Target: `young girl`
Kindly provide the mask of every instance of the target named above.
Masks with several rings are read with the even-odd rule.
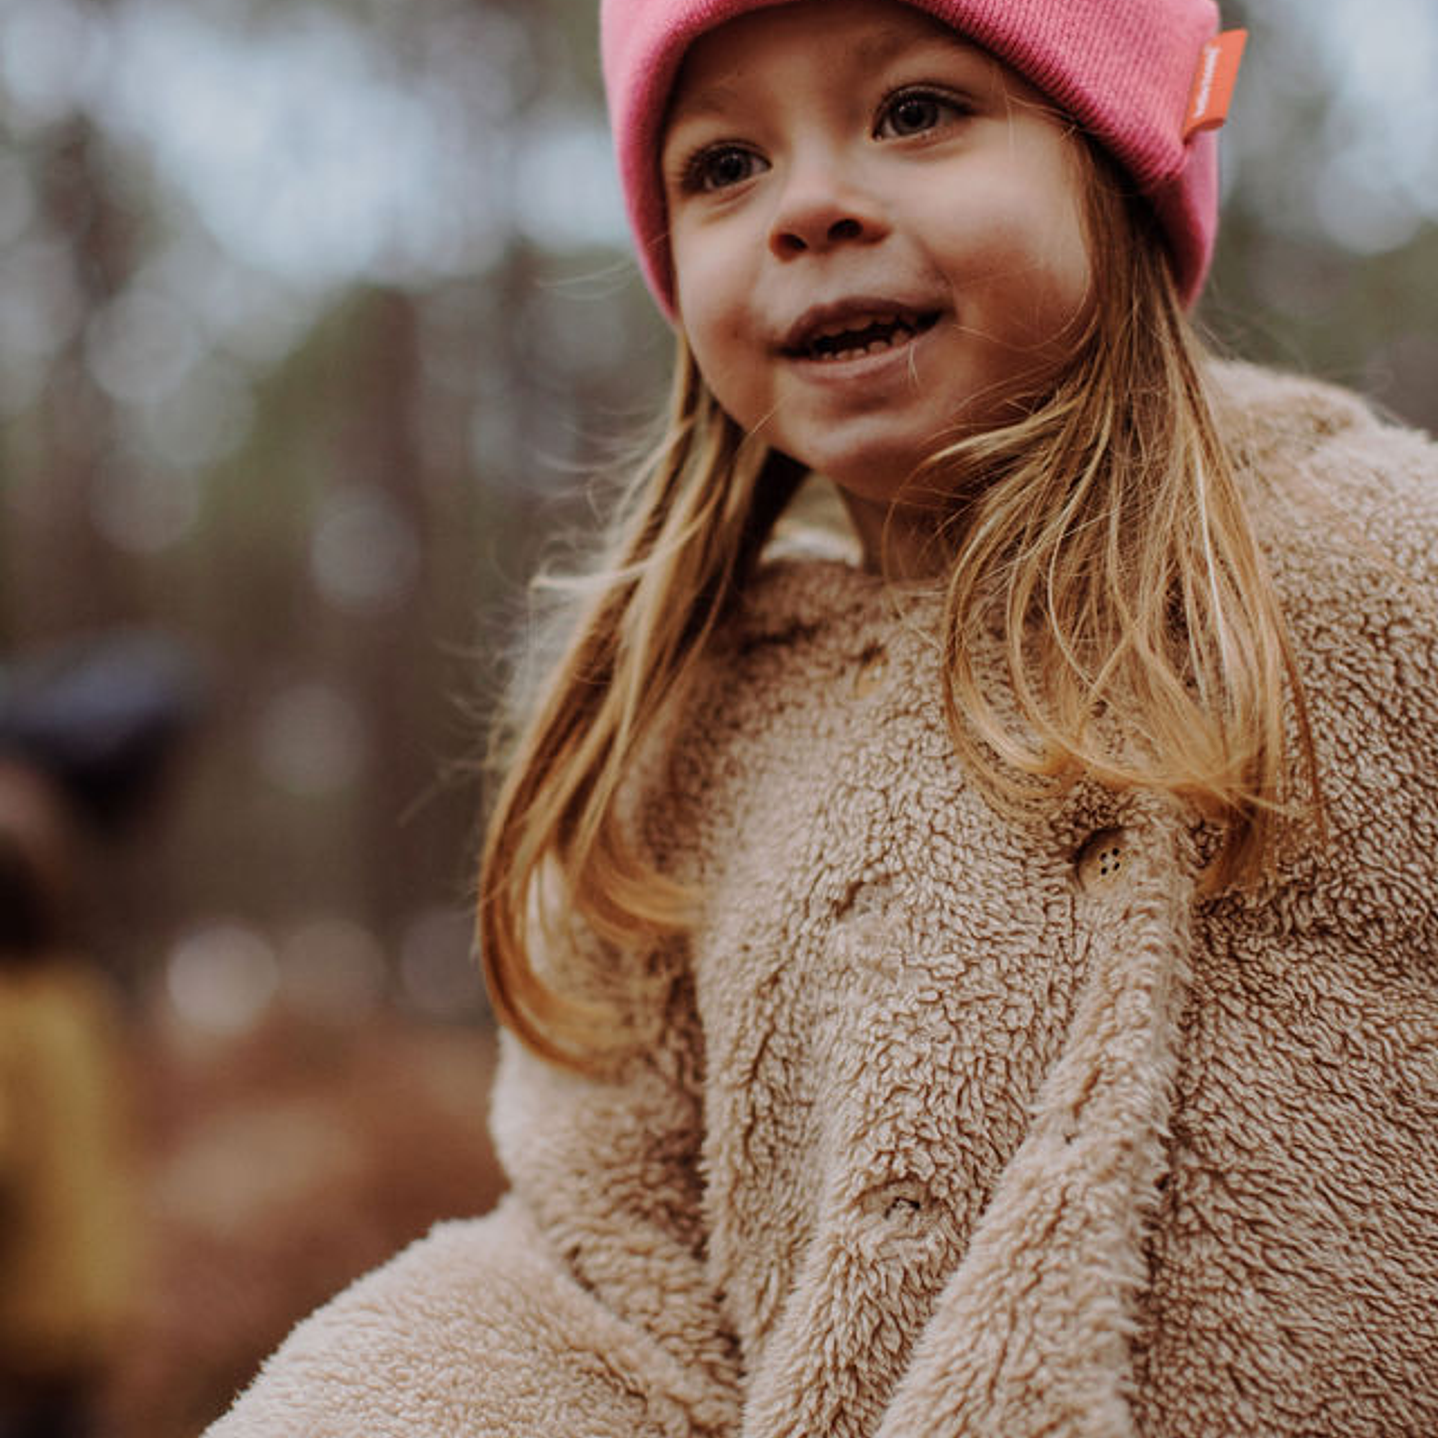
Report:
[[[1438,673],[1432,593],[1438,573],[1438,462],[1425,439],[1380,424],[1344,393],[1206,358],[1185,318],[1202,285],[1216,226],[1215,124],[1234,50],[1208,0],[604,0],[602,41],[620,164],[644,272],[681,337],[669,431],[633,489],[590,602],[519,743],[483,860],[479,930],[495,1007],[508,1029],[492,1124],[513,1190],[493,1216],[445,1226],[299,1328],[215,1434],[836,1436],[1438,1433]],[[809,474],[838,487],[858,541],[857,561],[784,552],[774,527]]]

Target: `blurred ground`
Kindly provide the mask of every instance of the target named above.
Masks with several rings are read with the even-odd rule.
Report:
[[[171,1023],[156,1020],[136,1036],[136,1093],[146,1215],[151,1234],[147,1282],[127,1351],[105,1403],[117,1438],[192,1438],[226,1406],[297,1319],[442,1218],[479,1213],[493,1204],[502,1184],[484,1131],[493,1039],[487,1029],[420,1023],[386,1014],[356,1028],[325,1027],[282,1016],[224,1047],[201,1046]]]

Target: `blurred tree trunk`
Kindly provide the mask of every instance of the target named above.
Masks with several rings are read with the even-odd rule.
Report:
[[[63,244],[81,302],[80,322],[59,354],[33,420],[34,451],[29,461],[31,491],[11,551],[11,639],[51,637],[116,622],[130,611],[124,563],[94,525],[94,497],[124,461],[119,453],[113,401],[97,385],[86,363],[86,336],[90,323],[120,291],[132,266],[133,228],[128,212],[112,191],[99,136],[89,121],[77,115],[46,139],[38,164],[43,179],[41,212],[46,229]]]
[[[391,932],[425,887],[405,832],[404,817],[432,780],[430,761],[419,743],[425,727],[415,721],[434,701],[424,688],[429,677],[428,648],[432,641],[424,632],[422,596],[425,592],[427,546],[422,542],[430,527],[424,449],[417,434],[419,367],[415,300],[399,291],[379,291],[371,297],[355,349],[348,362],[352,370],[338,397],[345,408],[338,475],[344,483],[372,491],[400,529],[400,541],[412,541],[418,571],[397,591],[392,605],[349,627],[346,661],[361,709],[369,717],[371,762],[367,785],[368,819],[364,826],[366,905],[379,932]]]

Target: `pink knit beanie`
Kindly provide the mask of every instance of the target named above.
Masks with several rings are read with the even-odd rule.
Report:
[[[1217,139],[1207,130],[1184,139],[1190,99],[1206,44],[1217,31],[1216,0],[906,0],[993,52],[1073,117],[1118,159],[1154,207],[1163,227],[1180,293],[1192,305],[1202,288],[1217,233]],[[601,0],[601,46],[610,116],[627,207],[645,277],[666,315],[674,315],[674,297],[658,156],[668,96],[686,49],[697,37],[735,17],[786,0]]]

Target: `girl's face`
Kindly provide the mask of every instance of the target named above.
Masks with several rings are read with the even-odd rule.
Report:
[[[900,0],[796,0],[730,20],[694,42],[676,83],[661,154],[679,314],[702,374],[735,422],[840,485],[862,532],[872,533],[918,465],[944,444],[1013,418],[1077,345],[1086,315],[1091,270],[1083,230],[1078,141],[1031,87],[983,51]]]

